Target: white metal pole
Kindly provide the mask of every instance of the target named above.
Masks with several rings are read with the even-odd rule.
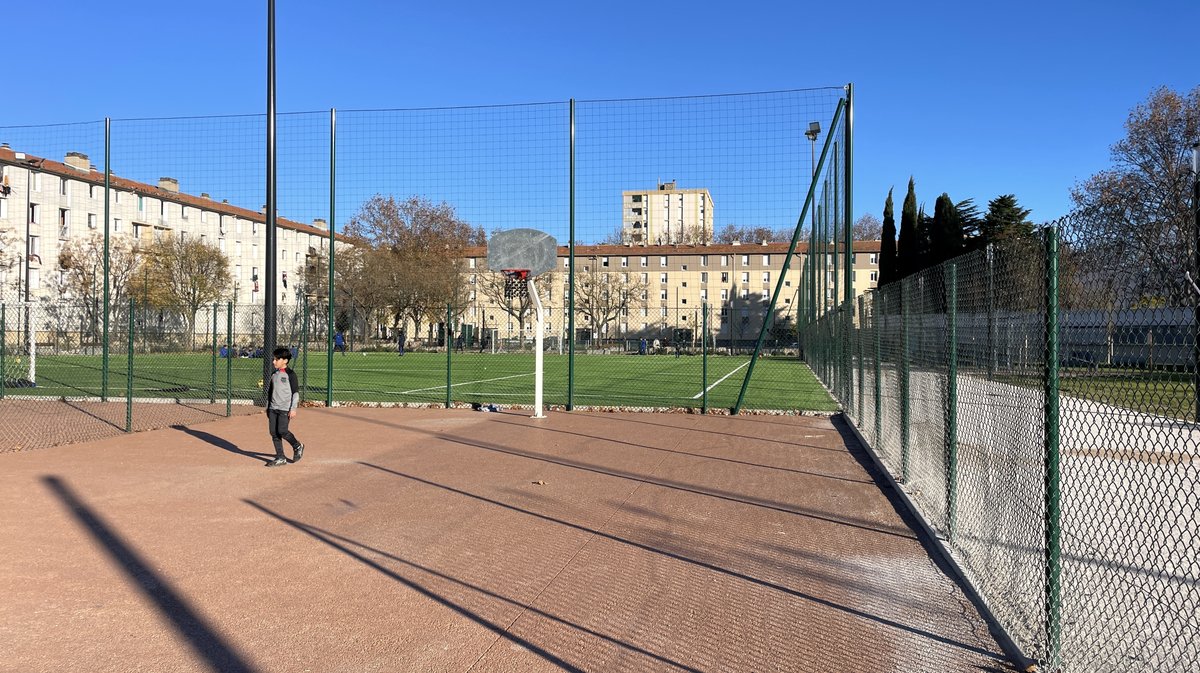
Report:
[[[544,312],[533,277],[528,279],[528,290],[533,299],[537,317],[535,324],[536,331],[535,338],[535,399],[534,403],[535,411],[533,418],[545,418],[543,411],[543,368]]]

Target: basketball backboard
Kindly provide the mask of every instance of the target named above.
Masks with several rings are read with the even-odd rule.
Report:
[[[493,235],[488,243],[487,265],[491,271],[514,270],[528,270],[531,277],[549,271],[555,267],[557,256],[557,241],[546,233],[534,229],[519,228],[500,232]]]

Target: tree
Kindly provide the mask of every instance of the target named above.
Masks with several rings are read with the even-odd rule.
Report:
[[[372,277],[361,279],[359,291],[390,308],[393,329],[402,329],[404,323],[427,324],[430,330],[445,319],[447,305],[459,313],[466,308],[466,288],[463,250],[467,247],[486,245],[486,235],[481,227],[473,226],[458,218],[453,207],[445,203],[436,204],[417,195],[400,202],[393,197],[376,194],[349,220],[344,233],[369,251],[362,256],[362,273]]]
[[[589,264],[585,264],[582,271],[575,274],[575,309],[596,337],[608,334],[608,326],[629,314],[630,309],[638,309],[647,306],[648,283],[641,281],[636,274],[625,272],[609,272],[598,269],[594,257]]]
[[[792,241],[793,228],[782,231],[776,230],[763,226],[741,226],[730,223],[722,227],[716,235],[713,242],[721,244],[730,244],[734,242],[747,243],[757,243],[763,241]]]
[[[866,213],[859,217],[852,226],[853,241],[870,241],[881,240],[883,225],[877,217],[870,213]]]
[[[889,189],[883,212],[883,221],[881,239],[881,251],[878,263],[879,267],[878,286],[881,287],[898,279],[896,236],[896,229],[894,217],[893,190]]]
[[[930,248],[930,253],[922,267],[932,266],[953,258],[962,253],[964,248],[964,234],[960,214],[956,206],[947,193],[943,193],[936,201],[934,215],[929,224]]]
[[[919,223],[914,180],[910,177],[907,193],[902,208],[901,224],[899,234],[897,258],[897,278],[905,278],[920,267],[921,249],[918,229]]]
[[[101,305],[104,280],[104,241],[101,235],[95,234],[87,238],[68,240],[59,252],[58,263],[62,273],[56,283],[56,289],[60,297],[67,299],[84,299],[83,306],[84,332],[97,329],[103,309]],[[110,242],[108,275],[110,288],[109,307],[120,307],[127,303],[130,283],[141,260],[129,239],[117,238]]]
[[[987,213],[983,216],[980,228],[980,243],[985,246],[989,244],[998,244],[1002,245],[1015,239],[1027,239],[1033,237],[1034,225],[1028,218],[1031,210],[1019,207],[1015,194],[1005,194],[989,201]]]
[[[196,316],[201,306],[210,304],[229,294],[232,290],[228,258],[216,247],[200,239],[169,236],[151,244],[140,258],[140,270],[134,272],[134,281],[143,283],[140,291],[149,305],[162,309],[177,309],[185,320],[189,337],[194,342]]]
[[[1084,266],[1098,283],[1122,295],[1127,302],[1163,301],[1170,305],[1192,305],[1196,297],[1185,273],[1198,283],[1191,197],[1190,147],[1200,140],[1200,85],[1184,95],[1162,86],[1131,111],[1125,123],[1125,136],[1111,147],[1112,166],[1075,185],[1070,196],[1077,210],[1063,229],[1064,242],[1088,259]]]

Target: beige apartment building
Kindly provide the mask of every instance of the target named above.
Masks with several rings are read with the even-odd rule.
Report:
[[[714,220],[714,202],[707,188],[681,189],[672,181],[659,184],[656,190],[622,192],[622,242],[640,246],[680,244],[702,244],[713,240]]]
[[[0,144],[0,298],[48,301],[72,298],[58,294],[59,253],[68,241],[104,233],[104,175],[84,154],[71,152],[60,162],[20,152]],[[163,176],[155,186],[115,176],[111,178],[110,234],[149,242],[166,236],[197,237],[215,246],[229,258],[233,284],[228,297],[237,303],[259,303],[264,302],[262,273],[266,215],[216,200],[205,193],[195,196],[183,193],[177,179]],[[277,273],[278,303],[297,302],[299,282],[284,283],[284,274],[298,282],[307,256],[328,250],[328,226],[319,218],[310,225],[277,218]]]
[[[618,284],[634,284],[645,292],[605,326],[592,325],[579,308],[581,297],[577,292],[576,341],[660,338],[681,327],[698,336],[701,332],[701,307],[707,303],[711,308],[708,331],[718,344],[742,345],[756,339],[787,256],[788,243],[638,246],[628,245],[589,245],[575,246],[576,277],[599,274]],[[486,290],[490,273],[486,266],[486,248],[467,249],[469,300],[462,319],[470,331],[481,330],[502,338],[520,334],[531,335],[536,317],[531,311],[524,315],[523,325],[506,305],[510,303]],[[538,277],[537,283],[544,306],[547,336],[566,335],[566,305],[569,260],[567,247],[559,246],[556,270]],[[880,241],[854,242],[853,288],[856,296],[877,285]],[[794,320],[800,304],[800,281],[808,245],[800,244],[782,285],[775,311]],[[829,272],[829,306],[833,306],[832,270]]]

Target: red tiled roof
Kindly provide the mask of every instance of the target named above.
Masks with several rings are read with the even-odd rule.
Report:
[[[176,203],[189,205],[209,211],[236,216],[246,220],[266,223],[266,214],[226,203],[169,190],[112,175],[110,179],[110,187],[139,195],[148,196]],[[25,153],[25,159],[16,159],[17,151],[0,146],[0,162],[37,169],[42,172],[102,186],[104,182],[104,172],[93,169],[84,170],[59,162]],[[277,227],[328,237],[328,230],[282,218],[276,217]],[[339,241],[350,241],[343,234],[334,234]]]

